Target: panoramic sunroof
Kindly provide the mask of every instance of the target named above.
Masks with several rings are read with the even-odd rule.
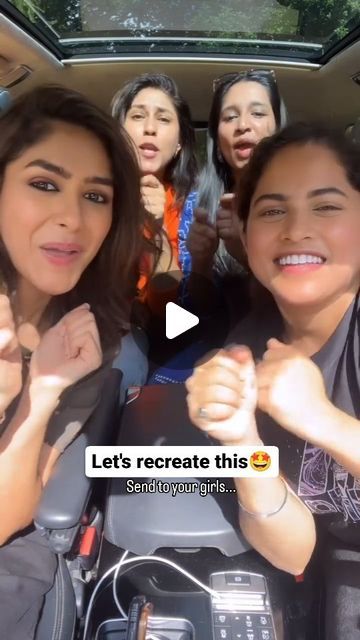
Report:
[[[96,55],[154,53],[201,53],[272,56],[318,60],[332,48],[348,37],[360,25],[360,2],[355,0],[222,0],[166,0],[13,0],[0,2],[0,7],[14,6],[38,32],[51,40],[65,55],[88,54]]]

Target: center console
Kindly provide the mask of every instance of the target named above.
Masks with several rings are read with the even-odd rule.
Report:
[[[214,591],[210,595],[170,568],[154,562],[140,562],[130,570],[127,565],[117,585],[117,594],[127,610],[134,595],[144,594],[153,605],[153,613],[149,619],[148,637],[160,640],[284,640],[281,611],[282,607],[282,594],[292,577],[282,574],[284,583],[279,587],[279,572],[263,560],[249,545],[239,529],[238,506],[234,493],[210,493],[202,498],[200,492],[171,494],[148,491],[141,493],[127,493],[125,478],[111,479],[106,508],[104,538],[101,565],[103,573],[119,560],[124,550],[137,556],[155,554],[175,562]],[[118,445],[135,445],[150,447],[156,445],[171,445],[212,446],[213,441],[194,427],[189,421],[183,384],[151,386],[132,391],[123,412],[119,435]],[[108,607],[112,600],[111,587],[108,583],[99,606],[101,613],[96,625],[96,640],[127,640],[126,623],[120,620],[118,611]],[[188,482],[198,482],[205,479],[187,478]]]

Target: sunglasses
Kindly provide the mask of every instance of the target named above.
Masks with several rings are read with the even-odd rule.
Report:
[[[236,72],[232,72],[224,74],[213,80],[213,92],[215,92],[218,88],[234,82],[234,81],[246,79],[251,80],[252,76],[268,78],[270,77],[272,81],[276,83],[276,76],[274,70],[270,69],[251,69],[246,71]]]

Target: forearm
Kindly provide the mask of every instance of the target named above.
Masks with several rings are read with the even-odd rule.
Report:
[[[350,473],[356,478],[360,478],[360,421],[336,408],[330,401],[322,410],[313,414],[313,424],[311,430],[311,437],[308,438],[311,443],[323,449],[328,453]]]
[[[0,544],[4,543],[10,536],[30,523],[33,518],[42,490],[42,484],[39,469],[39,465],[47,424],[58,403],[58,395],[49,390],[35,390],[26,384],[17,411],[0,440]]]
[[[284,506],[275,514],[266,518],[256,517],[247,514],[244,510],[240,508],[240,527],[245,536],[255,549],[277,568],[296,575],[301,574],[310,560],[316,541],[316,534],[314,520],[310,512],[297,497],[288,488],[288,494]],[[284,500],[286,489],[282,481],[278,478],[259,479],[245,478],[236,478],[235,483],[239,500],[246,510],[256,513],[270,513],[279,508]]]

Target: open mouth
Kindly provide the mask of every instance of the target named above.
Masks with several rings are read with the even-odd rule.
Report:
[[[155,157],[159,150],[157,146],[151,143],[145,143],[141,145],[140,144],[139,148],[143,157],[148,158],[150,159]]]
[[[67,243],[49,243],[41,246],[40,248],[43,253],[48,260],[49,261],[54,264],[67,264],[77,259],[82,252],[82,248],[80,245]]]
[[[326,262],[326,258],[318,254],[310,254],[303,253],[299,254],[290,254],[284,255],[279,257],[274,260],[275,264],[283,268],[290,267],[305,267],[303,266],[317,267],[322,265]]]
[[[236,156],[237,156],[242,159],[248,159],[252,153],[255,146],[256,146],[255,143],[251,142],[240,142],[237,144],[233,146]]]

